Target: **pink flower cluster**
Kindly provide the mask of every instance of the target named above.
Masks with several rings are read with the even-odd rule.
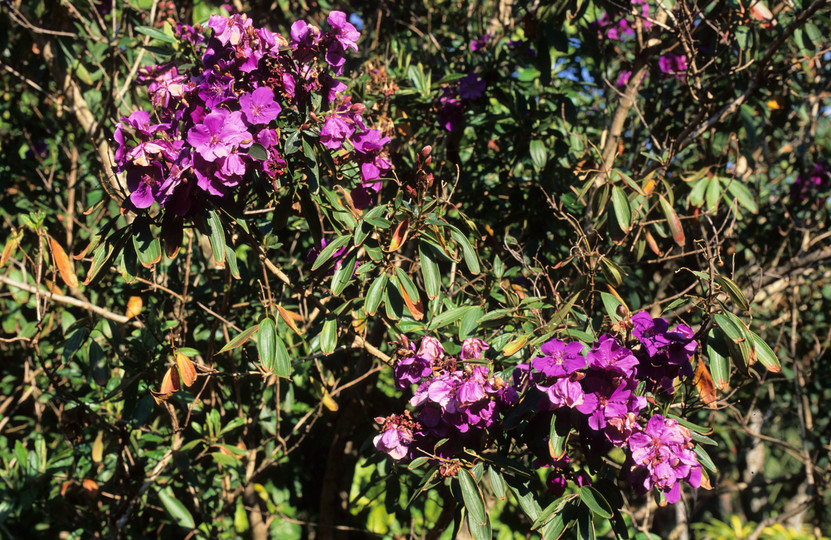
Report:
[[[395,459],[401,459],[406,456],[433,455],[433,445],[441,439],[450,438],[438,451],[441,457],[449,458],[467,448],[479,448],[483,435],[499,421],[501,413],[518,400],[516,390],[499,378],[491,376],[487,367],[467,362],[480,360],[489,346],[482,339],[470,338],[463,341],[459,359],[447,355],[440,342],[433,337],[424,337],[417,350],[414,344],[408,342],[400,351],[394,375],[397,384],[401,389],[413,384],[419,384],[409,403],[415,409],[415,421],[408,415],[396,415],[375,419],[383,425],[381,433],[373,439],[376,449],[386,453]]]
[[[633,36],[635,32],[634,27],[634,19],[630,20],[623,14],[613,19],[608,13],[604,13],[590,25],[600,32],[607,38],[615,41],[621,39]],[[653,25],[649,18],[650,11],[647,0],[631,0],[633,12],[632,16],[641,18],[644,30],[649,28]]]
[[[301,20],[292,24],[290,40],[265,28],[255,28],[247,15],[211,16],[206,28],[179,25],[175,33],[185,49],[193,52],[191,68],[171,63],[144,70],[140,80],[147,84],[154,112],[138,111],[122,119],[115,131],[117,170],[125,172],[131,208],[144,210],[156,202],[182,216],[193,212],[194,205],[207,196],[219,201],[256,175],[274,181],[287,170],[287,155],[298,150],[300,142],[287,149],[287,132],[318,139],[328,150],[349,152],[340,162],[353,162],[361,172],[360,190],[367,184],[378,188],[377,180],[391,169],[384,147],[390,141],[377,130],[367,128],[362,116],[365,107],[341,96],[347,86],[333,77],[342,73],[348,49],[357,51],[358,32],[342,12],[334,11],[328,16],[329,31],[325,32]]]

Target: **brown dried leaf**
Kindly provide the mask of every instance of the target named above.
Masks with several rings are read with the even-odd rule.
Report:
[[[710,373],[703,360],[699,358],[697,362],[695,377],[694,379],[696,388],[704,404],[710,408],[715,408],[717,400],[717,393],[714,381]]]
[[[7,263],[9,258],[13,255],[17,248],[22,237],[22,234],[16,233],[9,237],[4,247],[2,254],[0,257],[0,269]]]
[[[78,281],[72,260],[68,257],[61,245],[53,238],[49,236],[50,245],[54,261],[62,280],[71,288],[78,288]]]
[[[166,400],[181,388],[180,380],[178,370],[170,366],[165,374],[159,392],[151,392],[157,404],[159,404]]]
[[[424,314],[423,308],[423,304],[420,298],[417,303],[414,303],[407,293],[404,287],[399,285],[399,290],[402,296],[407,307],[415,320],[419,321],[423,318]]]

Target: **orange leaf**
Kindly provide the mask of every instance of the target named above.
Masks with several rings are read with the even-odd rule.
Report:
[[[181,388],[180,380],[178,370],[171,367],[166,372],[162,382],[159,393],[151,392],[157,404],[165,401],[177,391]]]
[[[403,286],[399,286],[399,289],[406,305],[415,320],[419,321],[423,318],[424,314],[423,309],[423,304],[420,298],[417,303],[413,303]]]
[[[321,399],[322,404],[330,411],[335,412],[339,409],[337,402],[332,398],[328,391],[324,389],[323,391],[323,395]]]
[[[659,201],[665,216],[667,220],[674,239],[677,244],[682,247],[685,245],[685,236],[682,224],[678,216],[672,207],[672,205],[661,195],[659,195]]]
[[[84,489],[90,492],[96,492],[98,489],[98,485],[94,480],[90,479],[85,479],[82,481],[82,485]]]
[[[16,233],[9,237],[4,247],[2,254],[0,257],[0,267],[3,267],[7,263],[9,258],[13,255],[17,248],[22,237],[22,234]]]
[[[176,361],[180,378],[182,383],[185,387],[189,387],[196,381],[197,375],[196,370],[192,362],[188,357],[178,351],[176,354]]]
[[[645,237],[647,244],[654,253],[659,256],[659,257],[664,255],[659,248],[654,238],[649,231],[645,231]]]
[[[696,371],[694,381],[699,394],[704,404],[711,408],[716,408],[717,394],[714,382],[710,373],[703,360],[699,359],[697,362]]]
[[[78,288],[78,280],[75,272],[74,265],[60,244],[53,238],[49,235],[50,244],[54,261],[62,280],[71,288]]]
[[[302,322],[303,320],[301,316],[287,310],[281,306],[277,304],[277,309],[281,317],[296,334],[302,335],[301,331],[300,331],[295,322],[296,321]]]
[[[128,319],[137,316],[141,313],[143,305],[143,301],[141,297],[135,296],[131,296],[128,301],[126,312],[125,314]]]
[[[403,243],[406,239],[408,234],[408,229],[409,221],[406,217],[401,223],[399,223],[394,232],[387,251],[392,252],[396,251]]]

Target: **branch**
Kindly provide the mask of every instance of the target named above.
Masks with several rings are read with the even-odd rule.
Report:
[[[126,316],[115,313],[80,299],[50,292],[32,285],[16,281],[5,276],[0,276],[0,283],[4,283],[9,286],[26,291],[33,294],[45,294],[47,299],[57,302],[83,308],[87,310],[95,313],[107,319],[122,323],[127,323],[131,320]],[[129,324],[138,327],[144,326],[138,321],[134,321]]]

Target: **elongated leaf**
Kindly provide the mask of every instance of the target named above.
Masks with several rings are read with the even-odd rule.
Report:
[[[224,346],[216,353],[219,354],[234,349],[244,344],[258,329],[260,325],[255,325],[250,327],[233,338]]]
[[[694,446],[694,451],[698,457],[701,465],[709,470],[714,473],[718,472],[716,467],[709,455],[700,444]]]
[[[452,323],[460,319],[470,310],[472,306],[459,306],[450,309],[434,317],[428,326],[428,330],[432,331]]]
[[[326,263],[332,256],[334,252],[349,243],[350,237],[348,236],[341,236],[326,245],[315,260],[312,266],[312,271],[316,270]]]
[[[469,512],[467,518],[468,524],[468,528],[474,540],[492,540],[492,530],[490,522],[486,514],[486,521],[483,525],[477,522]]]
[[[465,235],[461,233],[458,229],[453,228],[451,231],[451,236],[462,248],[464,260],[469,270],[472,274],[478,274],[480,271],[480,267],[478,257],[475,251]]]
[[[737,180],[734,180],[728,184],[728,191],[735,197],[739,204],[749,211],[754,214],[758,213],[759,209],[755,199],[753,195],[746,185]]]
[[[465,507],[473,519],[479,524],[483,525],[487,523],[487,515],[485,511],[484,502],[482,495],[474,479],[466,469],[460,469],[457,475],[459,480]]]
[[[382,273],[375,279],[369,288],[366,295],[364,306],[365,309],[369,315],[374,315],[376,312],[384,295],[388,279],[386,274]]]
[[[302,317],[295,313],[285,309],[285,308],[278,304],[276,308],[281,318],[297,335],[302,336],[303,334],[295,322],[302,322]]]
[[[320,338],[321,350],[324,354],[329,355],[337,348],[337,320],[332,318],[327,318],[324,323]]]
[[[278,377],[285,378],[290,378],[292,369],[290,357],[286,347],[282,339],[277,335],[275,340],[276,352],[274,368],[274,372]]]
[[[225,252],[226,242],[224,229],[220,218],[218,214],[214,209],[208,212],[207,222],[210,242],[213,254],[214,261],[217,265],[224,266],[225,258]]]
[[[61,278],[70,288],[78,288],[78,281],[73,262],[67,255],[62,246],[53,237],[48,236],[53,257],[55,264]]]
[[[707,210],[711,213],[715,213],[717,211],[720,200],[721,200],[722,192],[721,182],[719,178],[714,177],[710,179],[706,193]]]
[[[404,305],[404,301],[398,288],[399,286],[397,279],[393,278],[391,281],[390,286],[385,287],[384,294],[385,312],[390,319],[399,320],[403,315]]]
[[[344,259],[340,267],[336,270],[332,279],[331,291],[334,296],[339,296],[347,286],[351,283],[353,275],[355,271],[356,254],[352,253]]]
[[[168,513],[179,526],[187,529],[191,529],[195,528],[195,523],[192,515],[187,509],[175,496],[171,488],[167,487],[157,491],[163,506]]]
[[[554,414],[551,419],[549,435],[549,451],[552,459],[559,460],[565,455],[567,442],[571,431],[571,427],[567,417],[563,415],[558,415]]]
[[[532,140],[529,146],[530,156],[531,156],[533,165],[538,171],[543,169],[547,162],[547,150],[544,143],[539,140]]]
[[[755,349],[758,361],[769,371],[775,373],[781,372],[781,365],[774,352],[764,340],[754,332],[750,331],[750,334],[755,345]]]
[[[699,358],[697,362],[694,379],[694,383],[703,403],[708,406],[714,407],[717,400],[717,396],[715,383],[703,359]]]
[[[155,28],[143,26],[139,26],[134,28],[138,32],[163,42],[172,44],[177,43],[177,40],[173,37],[167,34],[162,31]]]
[[[429,299],[432,300],[439,296],[441,284],[441,277],[439,268],[433,248],[427,242],[421,241],[419,244],[419,260],[421,267],[421,271],[425,286],[425,290]]]
[[[682,224],[680,220],[669,202],[661,195],[659,195],[659,201],[663,212],[669,225],[673,238],[678,245],[683,247],[685,244],[685,236]]]
[[[745,340],[745,335],[742,329],[734,323],[734,321],[725,314],[720,313],[713,315],[713,318],[718,327],[720,328],[729,339],[736,343],[740,342]]]
[[[501,473],[493,466],[488,466],[488,478],[493,494],[500,500],[504,499],[506,495],[506,485]]]
[[[483,315],[483,309],[477,306],[470,309],[462,318],[459,328],[458,336],[460,341],[465,339],[478,327],[479,322]]]
[[[617,222],[623,233],[628,233],[631,228],[631,210],[628,199],[620,187],[615,186],[612,187],[611,198]]]
[[[612,507],[598,491],[592,487],[587,485],[579,488],[578,493],[582,502],[595,514],[605,519],[610,519],[612,516]]]
[[[723,391],[729,387],[730,364],[729,357],[729,351],[726,350],[726,343],[722,343],[720,335],[717,338],[715,329],[711,329],[708,335],[707,353],[710,363],[710,371],[716,388]],[[715,343],[718,339],[719,343]]]
[[[276,325],[273,319],[269,318],[265,318],[260,321],[257,339],[257,348],[261,363],[266,371],[270,372],[273,371],[276,361],[276,340],[277,338]]]
[[[739,308],[745,311],[749,310],[749,302],[741,290],[734,282],[725,276],[721,275],[714,275],[713,278],[728,295]]]
[[[709,183],[711,179],[709,178],[702,178],[696,182],[688,197],[689,203],[694,207],[699,208],[703,206],[705,194]]]

